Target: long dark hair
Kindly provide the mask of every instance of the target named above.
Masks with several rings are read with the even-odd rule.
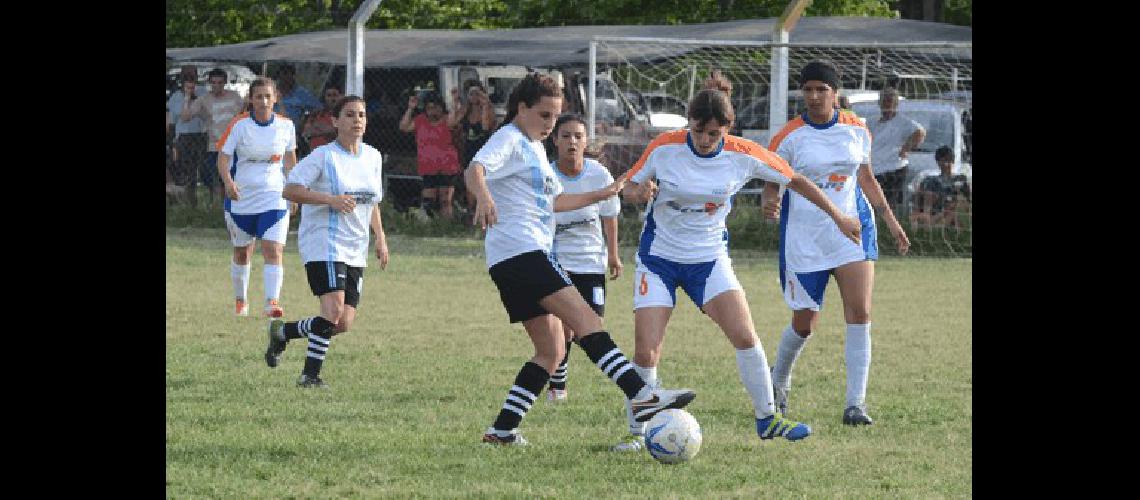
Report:
[[[512,122],[516,118],[519,103],[524,103],[529,107],[535,106],[542,97],[563,97],[562,87],[551,77],[534,72],[524,77],[518,85],[512,91],[507,102],[507,114],[500,127]]]
[[[279,99],[280,97],[276,83],[272,78],[264,77],[256,77],[251,83],[248,90],[247,99],[252,98],[253,91],[255,88],[265,86],[273,89],[274,97]],[[251,101],[246,107],[251,116],[254,110],[254,109]]]

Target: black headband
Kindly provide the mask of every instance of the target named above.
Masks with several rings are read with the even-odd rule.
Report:
[[[807,81],[812,80],[822,81],[827,84],[835,90],[839,90],[839,79],[835,67],[831,65],[817,61],[813,61],[805,65],[801,71],[801,85],[806,84]]]

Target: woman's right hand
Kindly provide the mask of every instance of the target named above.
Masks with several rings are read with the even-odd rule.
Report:
[[[354,210],[356,203],[354,197],[350,195],[333,195],[327,203],[334,212],[347,213]]]
[[[497,221],[497,214],[495,204],[490,198],[477,200],[476,204],[476,208],[473,220],[473,224],[479,226],[485,230],[489,227],[493,226]]]
[[[857,244],[861,244],[861,222],[857,218],[849,216],[841,215],[836,221],[837,226],[846,237]]]
[[[233,201],[237,201],[240,200],[240,194],[239,190],[234,182],[230,181],[231,182],[225,182],[225,191],[228,198]]]
[[[415,109],[418,103],[418,97],[414,94],[410,96],[409,95],[408,105],[408,109],[409,111]]]

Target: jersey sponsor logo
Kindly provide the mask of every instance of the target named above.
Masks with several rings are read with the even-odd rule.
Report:
[[[372,204],[376,196],[376,193],[372,191],[345,191],[343,194],[352,196],[354,200],[357,204]]]
[[[588,219],[584,219],[556,225],[556,233],[560,233],[565,231],[573,227],[578,226],[592,224],[595,222],[596,218],[592,217]]]
[[[697,207],[685,207],[672,200],[670,200],[665,203],[668,208],[684,213],[690,213],[703,212],[710,216],[716,213],[718,209],[724,205],[723,203],[717,203],[707,202],[701,206]]]
[[[842,190],[850,176],[845,175],[835,174],[829,174],[827,183],[816,183],[821,190],[833,190],[837,192]]]

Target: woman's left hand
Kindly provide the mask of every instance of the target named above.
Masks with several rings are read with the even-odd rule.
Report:
[[[888,227],[896,241],[898,250],[901,255],[906,255],[909,249],[910,245],[908,237],[900,224],[896,220]]]
[[[608,257],[608,264],[610,275],[610,280],[615,280],[621,276],[623,271],[623,265],[618,255],[610,254]]]
[[[603,199],[607,199],[614,196],[617,196],[625,185],[628,179],[626,175],[623,175],[618,177],[614,182],[602,190],[605,195]]]
[[[377,240],[375,251],[378,259],[380,263],[381,270],[385,270],[389,260],[389,251],[385,240]]]

